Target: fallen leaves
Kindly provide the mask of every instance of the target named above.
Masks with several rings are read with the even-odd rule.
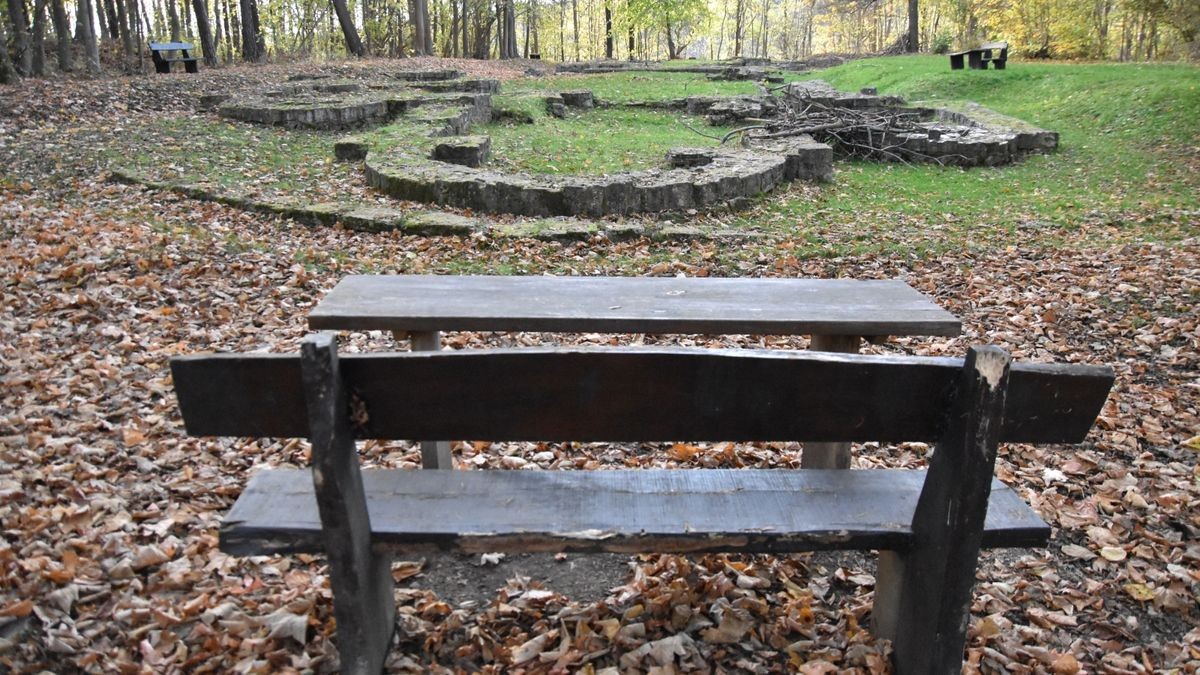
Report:
[[[127,100],[178,112],[190,109],[195,87],[284,72],[273,70],[221,72],[219,78],[47,83],[40,97],[6,89],[0,105],[29,138],[0,148],[7,175],[0,182],[0,452],[0,589],[0,629],[22,637],[0,640],[0,669],[103,672],[170,671],[249,672],[333,669],[336,631],[326,571],[319,556],[234,558],[217,551],[215,534],[222,515],[256,466],[306,466],[308,449],[302,442],[189,440],[181,433],[165,362],[170,355],[215,350],[295,351],[309,307],[345,273],[533,271],[539,273],[772,275],[906,279],[965,320],[962,339],[897,338],[873,352],[960,355],[967,343],[996,342],[1024,360],[1111,363],[1119,372],[1117,387],[1087,443],[1070,449],[1005,446],[997,469],[1057,530],[1049,549],[985,553],[976,594],[968,654],[978,668],[1019,672],[1128,672],[1183,669],[1200,660],[1200,633],[1193,628],[1200,594],[1200,386],[1200,325],[1194,311],[1200,287],[1200,241],[1094,248],[1081,234],[1055,249],[1016,246],[1009,252],[953,248],[933,258],[895,254],[780,262],[776,244],[609,242],[552,243],[379,235],[307,228],[214,205],[96,181],[94,161],[77,160],[71,173],[50,175],[43,156],[3,154],[38,145],[41,113],[64,122],[58,105],[87,95],[98,126],[123,118],[102,110],[108,101]],[[456,607],[422,586],[424,563],[397,564],[392,575],[417,587],[398,590],[393,672],[436,670],[450,663],[466,671],[516,663],[532,672],[704,669],[884,672],[889,648],[869,634],[874,566],[866,555],[834,562],[804,556],[651,556],[635,559],[628,581],[596,602],[579,603],[531,580],[514,579],[488,602]],[[476,442],[454,448],[463,470],[798,466],[802,448],[796,443],[686,443],[642,446]],[[741,348],[803,348],[804,338],[771,336],[642,336],[456,333],[445,336],[452,349],[545,344],[679,344]],[[908,444],[856,448],[857,466],[920,467],[929,448]],[[420,466],[419,451],[410,443],[369,443],[361,449],[365,463],[399,468]],[[365,333],[342,337],[347,351],[380,351],[394,346],[388,335]],[[87,145],[83,122],[79,133],[53,137]]]

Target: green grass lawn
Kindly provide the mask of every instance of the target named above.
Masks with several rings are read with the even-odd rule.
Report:
[[[882,94],[900,94],[910,101],[951,102],[970,100],[1061,134],[1060,149],[1055,154],[1030,157],[1014,165],[966,170],[925,165],[910,166],[869,162],[839,162],[836,184],[822,188],[819,198],[772,198],[739,219],[744,226],[796,232],[816,250],[831,254],[900,245],[934,249],[1002,237],[1015,242],[1039,240],[1051,245],[1082,228],[1098,237],[1121,239],[1173,239],[1200,234],[1200,150],[1200,69],[1188,66],[1098,64],[1094,65],[1050,64],[1010,61],[1007,71],[950,71],[945,57],[918,56],[861,60],[811,74],[847,91],[875,85]]]
[[[874,85],[881,92],[936,105],[970,100],[1061,134],[1060,150],[1001,167],[964,169],[838,160],[836,182],[816,188],[798,185],[767,195],[749,210],[685,218],[696,225],[735,226],[774,233],[794,241],[794,254],[832,256],[892,249],[928,255],[949,247],[1137,241],[1171,241],[1200,234],[1200,68],[1173,65],[1063,64],[1011,61],[1006,71],[950,71],[944,57],[920,56],[860,60],[806,76],[820,77],[847,91]],[[753,92],[753,83],[708,82],[703,76],[685,73],[620,73],[600,76],[533,78],[506,83],[496,107],[526,111],[538,124],[497,123],[477,129],[493,138],[493,165],[502,169],[571,174],[601,174],[658,166],[670,147],[711,145],[715,142],[688,130],[685,124],[710,133],[718,131],[680,113],[614,108],[571,114],[560,121],[545,115],[542,92],[587,87],[608,100],[664,100],[692,94]],[[270,194],[293,194],[314,200],[365,189],[356,166],[332,161],[332,143],[340,134],[286,130],[196,117],[151,121],[133,126],[105,152],[112,166],[138,170],[159,180],[204,181]],[[375,149],[426,156],[428,141],[409,119],[363,133]]]
[[[480,131],[492,137],[492,166],[498,169],[542,173],[598,175],[663,166],[667,150],[676,147],[716,146],[718,142],[689,130],[689,126],[709,134],[717,134],[723,130],[707,126],[702,120],[671,112],[614,108],[581,112],[571,111],[564,120],[543,115],[538,116],[535,124],[496,123],[482,127]]]
[[[693,73],[640,72],[636,71],[596,75],[565,75],[517,80],[503,83],[503,92],[509,94],[558,92],[563,90],[588,89],[600,100],[615,102],[646,101],[664,101],[696,95],[736,95],[757,93],[757,85],[753,82],[709,81],[706,75]]]

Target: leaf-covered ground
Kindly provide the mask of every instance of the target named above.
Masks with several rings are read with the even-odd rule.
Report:
[[[997,343],[1024,360],[1112,364],[1118,374],[1117,386],[1087,443],[1069,448],[1012,445],[1002,448],[998,470],[1055,528],[1049,548],[985,554],[972,610],[968,662],[975,669],[1018,672],[1192,672],[1200,660],[1200,318],[1200,227],[1195,213],[1147,211],[1135,217],[1170,219],[1173,235],[1163,243],[1096,244],[1085,227],[1064,230],[1050,247],[1017,235],[1001,243],[949,242],[936,256],[919,254],[897,242],[878,254],[814,259],[796,255],[807,243],[786,235],[731,250],[730,244],[587,241],[567,244],[473,238],[426,238],[317,229],[104,180],[103,150],[130,145],[125,129],[139,116],[186,114],[198,93],[278,77],[307,66],[275,66],[170,77],[84,82],[33,82],[0,91],[0,522],[0,670],[72,672],[322,672],[335,666],[334,627],[325,567],[319,557],[231,558],[216,550],[219,520],[256,467],[306,465],[307,444],[253,439],[214,441],[184,437],[166,365],[171,355],[213,350],[293,350],[306,331],[305,314],[345,273],[456,272],[903,278],[964,320],[962,338],[899,338],[872,351],[960,355],[968,344]],[[889,647],[869,635],[873,564],[869,556],[701,557],[651,556],[633,559],[622,583],[576,600],[530,579],[514,578],[485,602],[449,603],[424,586],[420,561],[397,566],[397,633],[388,671],[586,672],[884,671]],[[796,466],[801,448],[791,444],[644,447],[458,443],[454,452],[461,470]],[[456,333],[447,337],[451,348],[547,342],[600,343],[635,341],[741,347],[800,348],[803,338]],[[857,447],[856,466],[921,466],[927,447]],[[416,467],[420,454],[408,443],[368,443],[363,460],[373,466]],[[382,333],[346,336],[345,350],[383,350],[393,345]],[[819,199],[818,190],[789,190],[788,199]],[[469,63],[477,71],[505,66]]]

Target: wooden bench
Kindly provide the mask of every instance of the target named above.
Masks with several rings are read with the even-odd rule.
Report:
[[[986,70],[989,62],[994,64],[995,69],[1001,70],[1006,68],[1008,46],[1006,42],[993,42],[984,44],[977,48],[949,54],[952,70],[960,70],[964,68],[964,55],[971,69],[981,69]]]
[[[666,333],[809,335],[811,349],[832,352],[858,352],[861,340],[882,341],[893,335],[956,336],[961,332],[961,321],[901,280],[765,278],[372,275],[346,276],[307,316],[312,330],[388,330],[399,338],[410,337],[413,350],[441,350],[440,331],[490,331],[584,333]],[[851,457],[849,444],[806,444],[802,468],[850,468]],[[423,463],[426,468],[452,468],[448,444],[444,441],[423,441]]]
[[[379,673],[393,632],[392,553],[437,549],[466,552],[789,552],[835,549],[881,550],[874,611],[875,633],[893,640],[897,673],[959,672],[979,548],[1040,546],[1048,542],[1049,528],[1017,494],[992,477],[998,442],[1057,443],[1082,441],[1114,382],[1111,369],[1093,366],[1016,364],[998,347],[973,348],[965,359],[867,356],[807,352],[649,348],[478,350],[337,356],[334,337],[319,333],[305,339],[299,355],[230,354],[177,357],[170,364],[187,432],[203,436],[307,437],[312,441],[312,470],[265,470],[254,474],[221,526],[220,548],[234,556],[323,552],[328,556],[342,672]],[[359,469],[355,439],[450,438],[508,441],[938,441],[928,471],[872,470],[409,471]]]
[[[183,63],[186,73],[198,73],[198,63],[197,58],[190,55],[194,48],[193,44],[182,42],[168,42],[164,43],[150,42],[149,47],[152,59],[157,73],[170,73],[172,63]],[[168,56],[172,52],[179,52],[179,56]]]

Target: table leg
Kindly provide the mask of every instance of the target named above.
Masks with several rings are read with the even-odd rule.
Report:
[[[890,639],[895,637],[899,613],[899,597],[900,581],[904,575],[904,558],[894,551],[879,551],[876,573],[876,581],[872,614],[872,629],[876,637]],[[802,455],[802,469],[849,469],[851,462],[851,443],[806,443]],[[845,353],[858,353],[860,340],[857,336],[839,336],[813,335],[810,344],[810,350]]]
[[[453,469],[453,465],[449,442],[444,440],[420,440],[423,469]],[[439,331],[412,331],[408,336],[410,337],[413,351],[437,351],[441,349],[440,335]]]
[[[801,467],[805,469],[849,469],[851,460],[851,443],[804,443]],[[816,351],[848,353],[858,353],[861,339],[859,336],[829,335],[812,335],[809,349]]]

